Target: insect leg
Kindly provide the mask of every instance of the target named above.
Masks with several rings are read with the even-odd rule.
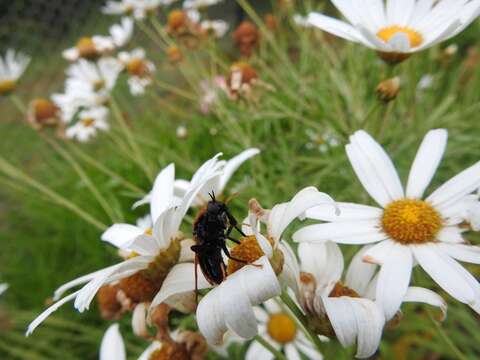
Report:
[[[228,236],[227,235],[227,239],[231,240],[232,241],[237,244],[241,244],[242,243],[238,240],[232,237]]]
[[[223,243],[222,246],[222,248],[228,258],[235,261],[246,264],[248,264],[248,262],[244,260],[239,259],[231,256],[231,255],[226,245],[226,243]]]
[[[246,235],[241,229],[238,225],[238,221],[235,218],[229,211],[227,208],[226,213],[226,214],[229,220],[230,225],[227,231],[227,237],[228,237],[233,229],[234,227],[244,238]]]
[[[195,268],[195,297],[196,305],[198,308],[198,255],[195,255],[195,260],[194,264]]]

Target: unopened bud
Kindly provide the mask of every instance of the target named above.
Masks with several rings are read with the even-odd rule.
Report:
[[[393,101],[398,95],[400,91],[401,86],[399,77],[394,77],[380,82],[376,89],[376,92],[379,99],[385,102]]]

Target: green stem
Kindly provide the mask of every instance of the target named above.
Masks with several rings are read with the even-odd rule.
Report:
[[[4,158],[0,156],[0,171],[4,172],[7,175],[17,180],[21,180],[32,188],[37,190],[48,197],[55,203],[64,207],[76,214],[81,218],[99,229],[99,230],[104,231],[108,228],[106,225],[96,219],[85,211],[69,200],[40,183],[34,179],[23,173],[8,162]]]
[[[260,344],[273,354],[275,359],[278,360],[287,360],[286,356],[276,349],[269,343],[264,339],[260,336],[258,334],[255,338],[255,341],[259,342]]]
[[[440,324],[434,318],[430,310],[431,309],[427,309],[427,313],[429,318],[435,327],[436,331],[439,336],[445,343],[456,357],[457,358],[461,360],[467,360],[467,359],[458,348],[444,331]]]
[[[10,99],[19,112],[26,116],[27,113],[27,108],[20,98],[19,98],[15,95],[13,94],[9,96]]]
[[[323,345],[321,341],[317,335],[312,331],[308,325],[306,316],[304,315],[302,311],[288,294],[287,292],[283,292],[280,297],[284,303],[299,321],[303,328],[305,332],[311,340],[319,352],[323,352]]]

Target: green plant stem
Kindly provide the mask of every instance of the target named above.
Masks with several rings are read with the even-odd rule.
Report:
[[[306,316],[304,315],[302,311],[288,294],[285,290],[280,297],[284,303],[299,321],[304,329],[304,330],[315,346],[318,350],[318,351],[322,352],[323,348],[321,341],[317,335],[312,331],[308,325]]]
[[[255,338],[255,341],[259,342],[260,344],[273,354],[275,359],[278,360],[287,360],[286,356],[278,350],[276,349],[264,339],[259,335],[258,334]]]
[[[28,114],[27,113],[27,108],[21,99],[14,94],[10,94],[9,98],[18,111],[24,115]]]
[[[453,342],[444,331],[440,324],[434,318],[430,309],[426,309],[429,318],[434,326],[438,335],[445,343],[456,357],[457,358],[461,360],[467,360],[467,359]]]
[[[68,209],[87,222],[91,224],[101,231],[107,230],[107,225],[104,224],[96,219],[71,201],[64,197],[17,169],[3,158],[0,155],[0,170],[13,179],[20,180],[32,188],[37,190],[49,198],[55,203]]]
[[[152,169],[150,169],[144,158],[139,146],[136,141],[131,130],[126,123],[121,113],[118,105],[113,96],[111,98],[111,108],[114,115],[121,130],[134,153],[138,164],[142,168],[146,175],[148,179],[152,181],[154,177]]]

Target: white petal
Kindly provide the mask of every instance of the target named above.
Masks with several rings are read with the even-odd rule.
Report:
[[[400,308],[403,299],[409,286],[413,264],[413,257],[410,249],[406,246],[395,244],[391,246],[386,254],[384,261],[380,269],[376,291],[376,301],[383,310],[387,320],[392,319]]]
[[[8,289],[9,285],[5,283],[1,283],[0,286],[0,295],[1,295]]]
[[[407,26],[410,18],[411,18],[414,7],[416,0],[400,0],[402,1],[394,0],[387,0],[386,7],[386,13],[389,24],[390,22],[392,25]]]
[[[439,307],[442,312],[442,321],[446,318],[447,309],[447,305],[443,298],[434,292],[428,289],[419,287],[409,287],[405,296],[403,300],[405,302],[419,302],[428,304],[434,306]]]
[[[292,360],[302,360],[302,359],[296,347],[291,343],[285,345],[285,354],[287,358],[287,359]]]
[[[339,281],[343,272],[344,263],[342,254],[338,245],[332,242],[326,242],[318,244],[301,243],[298,248],[298,253],[301,263],[301,267],[303,271],[308,272],[314,275],[317,282],[317,286],[326,288],[330,285]]]
[[[279,241],[282,234],[289,224],[298,217],[304,214],[306,210],[319,205],[328,204],[331,206],[333,213],[336,210],[334,201],[331,197],[324,193],[320,192],[314,187],[307,187],[298,192],[286,206],[282,207],[282,211],[277,212],[275,206],[271,211],[269,219],[269,230],[271,235],[275,240]]]
[[[150,205],[151,213],[153,224],[162,213],[172,204],[175,175],[175,168],[174,164],[170,164],[161,171],[157,176],[154,183],[151,193]]]
[[[348,24],[342,21],[324,15],[319,13],[315,13],[311,12],[313,13],[308,14],[307,21],[308,24],[312,25],[332,34],[351,41],[358,42],[361,36],[355,28]]]
[[[449,294],[459,301],[467,304],[474,308],[478,313],[478,307],[480,300],[480,286],[475,278],[464,268],[449,256],[445,254],[434,246],[430,245],[412,247],[415,257],[420,265],[430,276],[436,282]]]
[[[102,340],[100,351],[100,360],[126,360],[126,352],[124,342],[119,330],[119,324],[112,324],[107,330]]]
[[[396,244],[392,240],[388,239],[375,245],[370,247],[364,251],[362,259],[364,262],[372,264],[383,265],[386,259],[391,247],[392,247]]]
[[[165,302],[178,309],[187,312],[186,310],[191,309],[195,307],[195,297],[193,292],[195,291],[195,265],[192,263],[181,263],[175,265],[170,271],[164,281],[159,292],[157,294],[152,301],[150,309],[154,308],[158,305]],[[210,285],[203,275],[200,269],[197,269],[198,283],[198,290],[212,287]]]
[[[259,343],[257,341],[253,341],[249,346],[245,355],[245,360],[274,360],[274,358],[273,354]]]
[[[427,198],[427,200],[441,211],[441,210],[460,199],[464,196],[474,191],[480,187],[480,162],[477,163],[466,169],[442,185]]]
[[[363,258],[365,254],[373,245],[368,245],[363,247],[360,251],[358,251],[352,259],[348,268],[345,279],[345,284],[350,288],[354,290],[363,297],[366,292],[368,284],[370,283],[377,269],[377,265],[372,264],[364,262]]]
[[[186,239],[182,241],[181,242],[181,249],[180,256],[178,261],[179,263],[186,262],[193,262],[195,257],[195,253],[191,250],[191,246],[195,245],[196,243],[191,239]]]
[[[339,298],[325,298],[324,302],[327,313],[338,339],[345,348],[357,341],[357,352],[356,357],[364,358],[372,355],[377,349],[379,345],[385,320],[381,311],[375,303],[369,300],[358,298],[341,297]]]
[[[54,312],[57,310],[66,303],[73,300],[79,294],[80,290],[79,290],[63,298],[52,305],[43,312],[33,321],[29,325],[26,333],[26,337],[33,333],[34,330],[49,316]]]
[[[445,244],[447,243],[442,244],[440,243],[436,246],[443,252],[457,260],[464,262],[472,263],[476,264],[480,264],[480,246],[467,245],[457,244]]]
[[[465,243],[465,239],[462,236],[463,230],[457,226],[444,226],[439,232],[436,236],[437,240],[447,243]]]
[[[147,306],[145,303],[141,303],[136,305],[132,315],[132,327],[133,333],[137,336],[146,338],[149,335],[148,332],[146,317],[147,313]]]
[[[300,295],[298,285],[300,273],[300,267],[297,260],[295,253],[287,242],[282,241],[277,248],[284,254],[284,263],[282,271],[279,277],[282,284],[286,284],[289,288],[293,290],[296,296]]]
[[[316,206],[306,211],[306,217],[312,219],[331,222],[365,220],[372,220],[381,218],[383,210],[379,208],[370,206],[351,203],[339,202],[335,202],[340,212],[336,213],[334,208],[328,204]]]
[[[309,343],[304,343],[300,341],[297,341],[295,345],[296,345],[303,354],[306,355],[309,360],[323,360],[323,357],[321,353],[317,350]]]
[[[442,158],[446,147],[447,142],[448,132],[444,129],[430,130],[424,138],[418,150],[410,171],[407,184],[406,195],[409,198],[422,198],[425,190],[428,186],[435,173]]]
[[[260,150],[255,148],[251,148],[242,152],[236,156],[227,161],[223,170],[223,173],[220,179],[219,190],[222,193],[227,183],[230,179],[236,170],[247,160],[256,155],[260,153]]]
[[[329,240],[337,242],[341,240],[347,239],[347,243],[358,244],[376,242],[387,238],[387,236],[380,232],[377,221],[365,220],[367,221],[357,221],[334,223],[317,224],[306,226],[294,233],[292,237],[295,242],[323,242]]]
[[[229,329],[236,334],[245,339],[252,339],[257,333],[257,328],[256,319],[252,307],[262,303],[267,300],[281,294],[281,288],[274,272],[268,260],[265,256],[256,261],[256,264],[262,265],[262,267],[246,266],[231,275],[217,287],[210,291],[201,301],[197,309],[197,322],[200,330],[209,344],[218,344],[222,342],[224,333]]]
[[[410,40],[407,34],[403,32],[398,32],[392,36],[388,41],[387,43],[390,47],[391,51],[401,53],[405,53],[409,52],[410,48]]]
[[[138,236],[144,233],[144,230],[136,226],[128,224],[114,224],[107,229],[102,235],[101,238],[102,240],[110,243],[116,247],[120,249],[129,250],[126,246],[131,241]]]

